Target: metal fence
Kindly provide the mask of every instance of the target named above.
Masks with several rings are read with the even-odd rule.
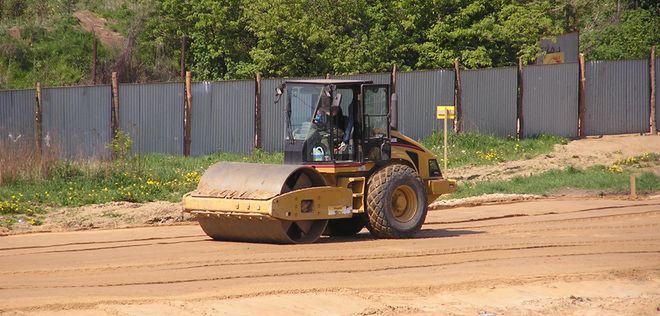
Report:
[[[454,72],[446,70],[434,70],[428,71],[406,72],[398,74],[397,83],[399,126],[399,130],[406,135],[414,139],[421,139],[432,134],[433,131],[439,127],[439,122],[436,118],[436,105],[452,105],[454,97]],[[453,129],[453,123],[449,124]]]
[[[63,157],[74,159],[79,158],[109,158],[111,152],[107,146],[111,138],[110,116],[111,90],[110,86],[96,86],[92,87],[82,87],[50,88],[42,90],[43,146],[52,148],[54,152],[59,154]]]
[[[526,67],[523,72],[523,136],[527,137],[543,133],[572,138],[577,136],[578,130],[578,98],[579,64],[545,65],[541,65]]]
[[[141,154],[152,153],[175,154],[183,154],[183,138],[184,84],[180,83],[160,83],[156,84],[119,84],[119,118],[120,128],[131,136],[133,141],[132,152]]]
[[[650,115],[649,100],[649,79],[648,60],[626,60],[624,61],[594,61],[586,63],[586,109],[585,130],[587,135],[617,134],[647,132],[649,131],[649,119]]]
[[[578,124],[579,64],[525,66],[522,78],[518,78],[516,68],[507,68],[461,71],[461,90],[463,130],[512,137],[517,131],[517,122],[521,114],[523,137],[544,133],[573,138],[577,136]],[[69,158],[107,158],[111,154],[107,147],[112,134],[111,127],[112,89],[108,86],[50,88],[42,90],[42,144]],[[586,64],[585,129],[587,135],[594,135],[647,132],[650,124],[649,63],[645,60],[590,62]],[[255,80],[200,82],[192,84],[191,155],[199,155],[219,152],[250,153],[255,140]],[[122,84],[118,87],[118,110],[119,128],[132,136],[134,153],[184,154],[184,83]],[[399,102],[399,130],[416,140],[430,136],[442,121],[436,120],[435,109],[437,105],[454,105],[454,72],[449,70],[401,72],[397,76],[397,90]],[[0,91],[0,142],[34,147],[36,96],[35,90]],[[261,141],[265,151],[283,151],[285,135],[284,104],[275,104],[273,99],[276,86],[285,79],[263,79],[261,83]],[[390,83],[389,72],[331,77],[337,79],[353,79],[370,80],[378,84]],[[517,113],[518,79],[522,87],[522,113]],[[655,61],[657,78],[660,73],[660,58]],[[660,111],[656,111],[656,118],[660,123]],[[656,91],[656,99],[660,98],[660,91]]]
[[[23,148],[33,148],[34,143],[35,115],[35,90],[16,90],[14,91],[0,91],[0,143],[7,144],[14,146],[20,146]]]
[[[254,138],[254,103],[255,81],[242,81],[202,82],[192,84],[192,131],[191,154],[195,156],[218,152],[229,152],[246,154],[251,152]]]
[[[477,70],[470,70],[461,72],[462,95],[461,100],[463,116],[463,130],[502,136],[516,136],[517,106],[517,69],[513,67],[504,68]]]

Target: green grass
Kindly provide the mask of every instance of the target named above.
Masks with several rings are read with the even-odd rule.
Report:
[[[21,40],[14,39],[0,29],[0,89],[32,88],[36,82],[40,82],[45,86],[62,86],[82,83],[88,80],[91,72],[92,50],[92,36],[80,28],[76,19],[72,17],[52,18],[48,23],[41,25],[30,23],[20,25],[21,35]],[[100,61],[106,60],[110,54],[101,44],[98,50],[98,57]]]
[[[453,168],[471,165],[471,166],[494,164],[500,162],[513,160],[530,159],[536,156],[552,152],[554,145],[568,143],[567,139],[560,137],[548,135],[541,135],[534,137],[522,139],[500,137],[475,133],[460,133],[462,134],[448,133],[448,167]],[[443,143],[442,134],[435,133],[431,136],[421,141],[424,146],[433,151],[441,162],[443,155]]]
[[[624,193],[629,191],[629,177],[631,173],[637,174],[637,191],[641,193],[660,191],[660,176],[650,172],[645,172],[638,174],[635,170],[627,169],[622,170],[615,168],[598,165],[585,169],[579,169],[571,167],[560,170],[551,170],[537,175],[525,177],[518,177],[505,181],[495,181],[472,183],[466,183],[459,186],[457,191],[446,198],[460,198],[498,193],[547,195],[565,189],[574,189],[597,190],[603,193]]]
[[[271,154],[256,150],[252,155],[220,154],[189,158],[175,156],[151,155],[140,157],[130,157],[124,160],[112,162],[94,162],[86,161],[80,162],[60,161],[51,167],[47,176],[38,180],[20,180],[0,186],[0,225],[10,226],[20,219],[32,221],[37,225],[44,214],[44,207],[78,206],[116,201],[141,202],[158,201],[179,202],[183,194],[195,188],[203,172],[212,164],[219,161],[227,161],[261,163],[281,163],[284,155],[280,153]]]

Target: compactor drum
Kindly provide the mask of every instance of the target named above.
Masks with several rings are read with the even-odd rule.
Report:
[[[220,162],[212,166],[204,173],[196,190],[185,195],[183,199],[184,210],[193,214],[207,235],[216,240],[282,243],[312,243],[322,235],[347,236],[356,234],[365,227],[377,238],[409,238],[419,231],[425,220],[428,204],[441,195],[455,190],[455,181],[443,178],[436,159],[428,149],[397,131],[397,109],[396,94],[390,94],[389,85],[373,85],[370,81],[348,80],[300,80],[288,81],[277,88],[276,98],[285,97],[286,120],[285,165],[233,163]]]

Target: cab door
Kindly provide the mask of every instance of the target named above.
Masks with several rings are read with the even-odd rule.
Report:
[[[362,133],[363,141],[363,161],[386,161],[390,159],[391,152],[390,139],[390,121],[389,112],[390,106],[389,89],[389,85],[365,84],[361,86],[361,108],[363,111],[363,129]]]

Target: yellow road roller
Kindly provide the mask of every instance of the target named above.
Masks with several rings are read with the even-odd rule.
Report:
[[[277,87],[275,95],[276,104],[283,104],[286,129],[283,165],[220,162],[213,165],[204,173],[197,188],[183,197],[184,211],[191,213],[207,235],[216,240],[279,243],[313,243],[322,235],[337,236],[355,235],[365,227],[377,238],[404,238],[414,236],[424,223],[429,204],[441,195],[455,191],[457,182],[443,177],[436,158],[431,151],[398,131],[397,126],[398,119],[397,95],[390,92],[390,86],[361,80],[291,80],[283,82]]]

